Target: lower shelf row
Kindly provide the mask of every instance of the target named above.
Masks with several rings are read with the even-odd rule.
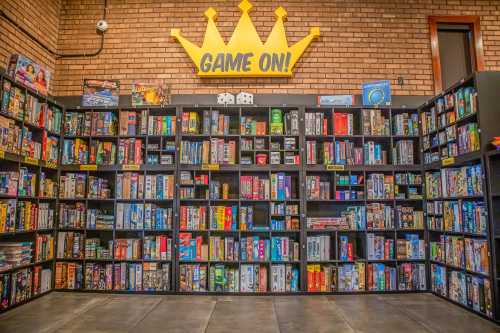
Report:
[[[37,266],[19,269],[10,273],[0,273],[0,311],[8,309],[10,307],[18,305],[26,302],[33,298],[48,292],[52,289],[52,269],[38,264]]]
[[[438,264],[431,264],[431,290],[437,294],[481,314],[491,317],[493,312],[492,291],[492,286],[489,278],[488,278],[467,273],[462,270],[457,269]]]
[[[242,264],[238,267],[230,264],[181,264],[179,274],[179,292],[243,292],[252,293],[275,292],[297,292],[301,290],[299,265],[287,264],[266,265],[262,264]],[[350,264],[333,265],[329,264],[307,264],[307,292],[403,291],[427,290],[426,279],[426,265],[421,263],[405,263],[395,266],[378,263],[367,264],[361,261]],[[55,289],[111,291],[128,291],[159,292],[172,290],[171,279],[172,270],[169,263],[94,263],[56,262]],[[472,310],[487,316],[492,317],[492,287],[489,279],[437,264],[431,264],[431,290],[437,294]],[[52,270],[49,265],[36,265],[0,274],[0,311],[26,302],[51,290],[52,286]]]
[[[228,292],[261,293],[301,292],[300,264],[219,264],[192,263],[179,265],[179,292]],[[307,264],[307,292],[335,292],[378,291],[423,291],[427,289],[426,278],[426,266],[422,263],[403,263],[397,266],[380,263],[365,264],[364,261],[340,265],[324,264]],[[56,267],[55,288],[59,289],[111,291],[168,291],[172,289],[170,263],[88,263],[84,265],[74,262],[57,262]]]

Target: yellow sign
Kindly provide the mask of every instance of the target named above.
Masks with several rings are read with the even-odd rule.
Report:
[[[124,164],[126,165],[122,165],[122,170],[125,171],[136,171],[140,170],[140,165],[134,164]]]
[[[25,156],[24,159],[24,163],[25,163],[33,165],[38,165],[38,161],[40,160],[27,156]]]
[[[202,170],[207,171],[218,171],[219,169],[219,164],[202,164]]]
[[[455,163],[455,159],[454,157],[450,157],[442,160],[442,164],[443,166],[447,166],[451,165]]]
[[[3,159],[5,158],[5,152],[1,150],[0,151],[0,158]]]
[[[223,40],[216,26],[216,11],[211,6],[204,13],[208,20],[207,28],[202,46],[199,47],[182,36],[180,29],[172,29],[171,34],[182,46],[196,66],[200,77],[291,77],[294,66],[311,42],[320,35],[319,27],[311,28],[309,34],[292,46],[288,46],[284,25],[287,13],[283,7],[279,7],[274,11],[277,19],[273,28],[265,43],[261,40],[249,15],[252,5],[248,0],[243,0],[239,5],[242,15],[228,43]]]
[[[53,162],[45,162],[45,166],[48,168],[57,169],[57,164]]]
[[[345,170],[345,166],[343,165],[327,165],[326,168],[328,171],[343,171]]]
[[[85,171],[96,171],[97,169],[97,165],[93,164],[82,164],[84,165],[80,165],[80,170]]]

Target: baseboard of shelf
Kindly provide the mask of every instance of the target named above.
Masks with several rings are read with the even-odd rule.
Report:
[[[8,308],[1,310],[0,309],[0,314],[2,314],[12,310],[18,307],[26,304],[32,301],[42,297],[54,291],[55,291],[55,289],[51,289],[43,293],[33,296],[30,298],[22,302],[14,304],[14,305],[8,307]]]
[[[386,294],[418,294],[433,293],[429,290],[421,290],[401,291],[397,290],[389,291],[345,291],[323,292],[310,292],[306,291],[290,292],[213,292],[205,291],[201,292],[187,291],[164,291],[160,292],[150,291],[123,291],[113,290],[105,291],[101,290],[71,289],[54,289],[53,292],[68,292],[87,293],[110,294],[118,294],[161,295],[185,295],[208,296],[309,296],[342,295],[366,295],[375,294],[379,295]]]
[[[485,314],[481,312],[476,311],[473,309],[449,298],[439,294],[432,291],[431,290],[431,294],[440,298],[467,311],[479,316],[485,319],[493,322],[500,325],[500,321],[496,320],[492,317],[490,317]]]

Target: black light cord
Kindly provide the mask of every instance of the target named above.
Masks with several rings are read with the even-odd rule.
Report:
[[[104,45],[104,33],[100,33],[101,36],[99,49],[94,52],[90,53],[85,52],[77,54],[62,54],[52,50],[32,34],[23,27],[21,26],[4,12],[4,11],[0,9],[0,17],[4,19],[16,28],[22,32],[26,35],[33,41],[49,53],[57,58],[57,59],[68,58],[93,57],[98,55],[102,52]],[[107,5],[107,0],[104,0],[103,19],[107,18],[106,17]]]

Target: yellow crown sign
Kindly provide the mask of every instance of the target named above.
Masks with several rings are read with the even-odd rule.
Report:
[[[203,77],[290,77],[295,64],[312,41],[320,35],[319,27],[312,27],[309,34],[291,47],[288,46],[284,25],[284,21],[287,14],[284,8],[280,7],[275,10],[276,22],[266,42],[262,42],[249,15],[252,6],[249,1],[243,0],[239,5],[242,15],[227,45],[220,35],[215,23],[216,19],[216,11],[210,7],[204,13],[208,20],[207,26],[202,47],[197,46],[182,36],[180,29],[172,29],[171,34],[183,47],[198,69],[198,76]]]

